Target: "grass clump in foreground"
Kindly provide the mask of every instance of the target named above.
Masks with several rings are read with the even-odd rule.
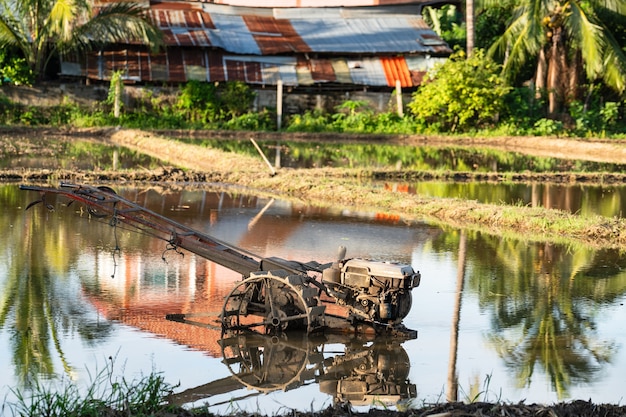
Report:
[[[84,390],[74,383],[66,380],[59,384],[51,384],[45,385],[38,381],[27,393],[17,389],[11,390],[17,399],[12,402],[5,402],[0,407],[0,415],[4,416],[35,417],[104,417],[191,416],[199,416],[207,414],[192,413],[178,407],[169,406],[166,402],[167,396],[173,393],[175,386],[165,382],[164,377],[159,373],[153,372],[136,380],[128,381],[125,377],[113,377],[112,361],[106,368],[96,374]]]

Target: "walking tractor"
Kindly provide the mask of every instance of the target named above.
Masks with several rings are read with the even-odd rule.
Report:
[[[183,225],[122,197],[109,187],[61,183],[59,188],[21,185],[19,189],[39,192],[42,198],[30,203],[26,209],[40,202],[49,209],[54,208],[46,203],[46,194],[58,194],[85,205],[89,215],[100,218],[109,218],[109,224],[114,227],[121,223],[167,242],[169,248],[186,250],[239,273],[243,276],[226,297],[220,315],[214,319],[223,332],[253,332],[275,335],[294,330],[313,332],[340,332],[388,334],[398,337],[417,338],[416,331],[408,329],[401,323],[411,310],[412,290],[420,284],[420,274],[409,265],[345,257],[345,248],[341,247],[337,259],[333,262],[322,264],[315,261],[303,262],[271,257],[261,257]],[[168,319],[197,325],[191,314],[170,314]],[[330,312],[330,306],[342,307]]]

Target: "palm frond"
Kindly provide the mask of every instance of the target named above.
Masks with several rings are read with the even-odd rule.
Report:
[[[503,73],[510,78],[525,63],[527,59],[536,56],[544,43],[545,34],[541,23],[542,13],[546,11],[542,1],[531,0],[523,3],[515,9],[512,20],[502,36],[489,50],[489,56],[502,56],[507,55],[503,65]]]
[[[23,51],[28,50],[28,45],[30,41],[28,34],[24,29],[23,23],[14,19],[8,15],[0,15],[0,46],[6,46],[15,47]]]
[[[101,45],[113,43],[141,43],[149,45],[160,45],[162,41],[162,34],[146,17],[145,10],[141,5],[134,3],[122,2],[110,4],[104,7],[89,21],[75,30],[73,42],[75,47],[82,49],[91,45]]]
[[[626,81],[626,67],[619,65],[613,64],[616,60],[612,51],[607,54],[605,69],[603,75],[603,79],[607,84],[612,86],[617,92],[623,93],[626,88],[625,79]]]
[[[591,0],[590,2],[592,5],[593,9],[599,8],[608,10],[613,12],[618,13],[623,15],[626,14],[626,0]]]
[[[72,36],[72,31],[73,29],[72,24],[76,18],[76,14],[79,10],[73,0],[56,0],[51,9],[46,24],[47,29],[52,34],[62,41],[68,41]]]
[[[604,54],[604,70],[602,73],[602,77],[606,84],[622,94],[626,89],[626,55],[614,37],[609,33],[605,33],[606,46]]]
[[[602,27],[590,21],[590,19],[577,1],[569,1],[571,13],[565,23],[569,37],[576,42],[576,45],[580,50],[584,62],[587,75],[591,80],[595,78],[603,71],[603,52],[605,45]]]
[[[17,35],[14,29],[14,22],[10,22],[6,17],[0,15],[0,45],[7,46],[13,46],[17,44],[18,40]]]

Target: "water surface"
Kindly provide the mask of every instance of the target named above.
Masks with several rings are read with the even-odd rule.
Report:
[[[262,338],[220,342],[220,332],[165,320],[166,313],[217,312],[239,275],[188,252],[182,257],[161,241],[91,218],[75,204],[68,207],[60,197],[46,200],[57,208],[51,212],[39,205],[23,211],[38,193],[19,191],[15,185],[0,186],[0,230],[0,286],[0,398],[12,399],[11,388],[27,389],[39,380],[60,386],[63,380],[86,385],[92,375],[112,362],[116,373],[131,379],[154,371],[162,372],[167,382],[177,384],[175,401],[199,406],[206,402],[216,414],[242,410],[271,414],[293,409],[304,411],[317,410],[348,397],[347,387],[367,387],[374,394],[349,397],[353,404],[363,407],[443,401],[454,396],[460,400],[519,401],[548,403],[576,399],[618,404],[624,399],[622,371],[626,365],[626,334],[622,331],[626,288],[626,257],[616,251],[518,241],[408,221],[375,213],[347,212],[274,201],[238,193],[150,188],[118,188],[119,193],[164,215],[259,255],[324,262],[334,259],[338,245],[346,245],[350,256],[409,263],[422,273],[422,285],[413,291],[413,306],[404,324],[418,332],[418,338],[404,342],[304,337],[295,334],[280,343]],[[392,392],[374,391],[384,383]]]

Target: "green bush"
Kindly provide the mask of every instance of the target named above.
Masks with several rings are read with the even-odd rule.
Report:
[[[210,123],[218,120],[221,116],[221,112],[219,100],[217,94],[217,86],[214,84],[193,80],[190,81],[182,88],[176,104],[176,109],[183,112],[187,120],[194,122]]]
[[[504,99],[509,90],[500,74],[500,66],[485,56],[483,50],[477,50],[467,59],[464,52],[457,52],[446,62],[437,66],[433,72],[428,76],[426,83],[417,90],[408,106],[418,121],[428,124],[434,124],[438,130],[451,132],[485,128],[489,127],[496,123],[504,107]]]
[[[219,93],[220,103],[230,117],[238,117],[249,112],[256,97],[256,93],[246,84],[242,82],[237,81],[220,84]]]
[[[303,115],[295,114],[288,118],[285,130],[288,132],[308,132],[312,133],[317,132],[328,132],[333,130],[332,124],[329,115],[324,113],[319,110],[312,111],[306,111]]]
[[[183,87],[176,103],[175,108],[189,121],[193,123],[200,123],[213,128],[219,123],[242,115],[250,110],[256,95],[247,84],[241,82],[209,83],[192,80]]]
[[[563,134],[565,132],[563,122],[552,119],[543,118],[536,121],[533,127],[530,131],[530,134],[538,136],[551,136]]]
[[[27,64],[26,59],[9,54],[8,49],[0,50],[0,85],[4,84],[23,85],[31,85],[34,80],[34,74]]]
[[[248,112],[232,118],[223,123],[220,127],[224,129],[231,130],[264,131],[269,131],[276,130],[276,116],[269,111],[265,110],[261,112]]]

